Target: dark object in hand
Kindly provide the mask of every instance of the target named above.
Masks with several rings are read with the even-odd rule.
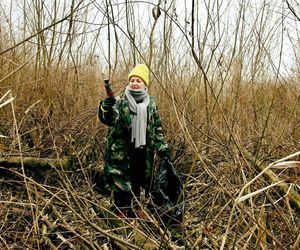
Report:
[[[106,90],[107,96],[112,97],[114,96],[113,90],[112,89],[111,84],[109,80],[110,79],[105,79],[104,81],[104,85]]]

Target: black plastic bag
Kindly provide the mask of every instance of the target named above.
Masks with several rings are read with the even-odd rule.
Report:
[[[153,188],[150,193],[153,199],[153,203],[157,206],[164,212],[162,218],[163,222],[168,226],[177,226],[181,224],[183,218],[184,210],[184,203],[183,186],[176,172],[172,163],[167,157],[165,157],[160,159],[159,167],[155,177],[154,182]]]

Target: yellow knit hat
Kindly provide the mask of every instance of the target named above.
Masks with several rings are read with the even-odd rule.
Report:
[[[128,79],[129,81],[131,77],[135,76],[141,78],[144,82],[147,87],[149,84],[149,71],[148,67],[144,64],[137,64],[134,69],[130,72],[128,76]]]

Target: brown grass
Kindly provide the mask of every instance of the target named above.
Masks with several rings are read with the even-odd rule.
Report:
[[[283,193],[277,185],[271,187],[237,204],[235,200],[244,186],[259,174],[257,164],[267,165],[299,150],[300,132],[299,86],[287,77],[284,81],[254,78],[250,81],[239,78],[234,67],[228,68],[229,78],[225,81],[216,79],[211,82],[212,87],[206,91],[203,75],[197,70],[192,74],[174,66],[171,61],[168,73],[161,72],[161,66],[153,59],[151,70],[152,85],[149,92],[157,98],[166,138],[171,147],[174,164],[185,185],[186,213],[179,237],[192,249],[296,249],[299,245],[299,209],[290,204],[288,195]],[[88,56],[75,66],[71,63],[52,64],[48,67],[37,67],[34,45],[12,50],[0,56],[0,98],[9,90],[15,99],[0,109],[0,157],[9,156],[68,157],[73,163],[70,169],[65,171],[54,168],[45,172],[35,169],[10,169],[0,166],[0,249],[75,249],[114,249],[118,247],[139,248],[157,249],[162,241],[162,249],[174,248],[173,242],[167,242],[168,236],[161,236],[159,217],[151,218],[149,223],[133,221],[119,222],[113,228],[108,220],[110,200],[99,195],[92,188],[92,169],[103,165],[103,142],[108,129],[97,121],[97,108],[99,100],[105,98],[102,82],[107,75],[106,65],[93,62]],[[287,165],[281,169],[273,169],[280,179],[299,192],[299,163],[292,168]],[[128,70],[134,64],[129,60],[120,62],[125,64],[114,72],[113,87],[118,94],[125,87]],[[271,185],[270,181],[262,176],[245,189],[243,196]],[[0,29],[0,52],[13,41]],[[291,159],[298,161],[298,156]]]

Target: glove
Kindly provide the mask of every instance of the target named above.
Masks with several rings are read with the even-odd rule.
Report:
[[[116,101],[115,97],[108,97],[102,101],[101,106],[102,106],[104,110],[108,110],[111,109],[114,105]]]
[[[160,151],[157,153],[162,160],[164,158],[170,161],[171,156],[170,151],[171,150],[166,149],[162,151]]]
[[[170,157],[166,156],[162,157],[160,160],[160,164],[164,170],[165,169],[167,171],[168,171],[173,168],[173,165],[170,159]]]

